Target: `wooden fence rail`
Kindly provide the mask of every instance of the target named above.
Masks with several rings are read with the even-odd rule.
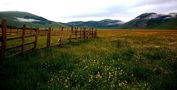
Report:
[[[51,45],[51,36],[59,36],[57,46],[61,47],[62,46],[62,42],[63,36],[64,27],[61,27],[61,30],[52,30],[52,28],[45,29],[33,28],[27,28],[24,24],[22,28],[16,27],[8,26],[6,20],[2,20],[2,21],[0,25],[0,31],[1,29],[0,36],[0,44],[1,42],[0,51],[0,63],[2,64],[4,62],[6,54],[6,51],[18,48],[21,48],[20,53],[22,54],[26,51],[25,48],[28,45],[32,45],[34,46],[30,49],[36,49],[37,47],[38,37],[41,36],[47,36],[46,42],[47,40],[46,46],[48,49]],[[94,38],[97,37],[96,29],[94,28],[85,28],[71,27],[69,31],[69,29],[67,29],[67,33],[69,34],[68,40],[70,41],[68,42],[72,42],[72,40],[85,40],[90,38]],[[20,43],[22,44],[14,46],[10,47],[7,47],[7,42],[13,41],[15,40],[19,40],[21,41]],[[25,40],[27,38],[33,38],[34,36],[34,40],[30,42],[26,43]],[[14,37],[8,38],[8,35],[12,35],[10,34],[15,34],[16,37]],[[60,31],[56,33],[55,31]]]
[[[70,43],[72,40],[84,39],[85,40],[91,38],[96,38],[97,34],[96,36],[97,32],[96,34],[96,29],[92,28],[75,28],[71,27],[71,31],[69,39],[68,39]]]
[[[6,34],[6,30],[7,26],[6,27],[7,21],[5,20],[3,20],[1,24],[1,27],[2,35],[0,39],[1,44],[0,57],[0,63],[3,63],[5,58],[6,44],[6,36],[7,38]]]

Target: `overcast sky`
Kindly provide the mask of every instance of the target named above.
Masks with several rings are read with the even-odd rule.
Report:
[[[62,22],[77,21],[99,20],[104,19],[115,19],[125,21],[125,22],[130,20],[143,13],[150,12],[154,12],[163,14],[167,14],[173,12],[177,12],[177,0],[1,0],[0,3],[0,11],[23,11],[35,14],[46,18],[50,20]]]

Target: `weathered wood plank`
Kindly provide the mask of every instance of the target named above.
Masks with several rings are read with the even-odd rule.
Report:
[[[0,56],[0,62],[1,64],[5,61],[5,57],[6,43],[7,39],[5,38],[7,38],[6,34],[7,26],[7,21],[6,20],[2,20],[1,25],[2,25],[1,29],[2,33],[1,45]]]
[[[47,48],[51,47],[50,46],[51,38],[51,28],[49,28],[47,35]]]
[[[35,36],[34,45],[34,49],[38,48],[37,47],[37,45],[38,33],[39,29],[36,29],[35,32]]]
[[[23,25],[22,37],[21,48],[21,54],[25,53],[24,52],[24,48],[25,38],[25,33],[26,27],[27,26]]]

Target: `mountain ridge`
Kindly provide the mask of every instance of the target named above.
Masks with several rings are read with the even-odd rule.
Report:
[[[54,27],[52,28],[61,27],[66,27],[70,26],[79,27],[93,27],[101,29],[177,29],[177,13],[162,14],[154,13],[155,12],[149,13],[144,13],[127,22],[124,22],[120,20],[105,19],[98,21],[74,21],[66,23],[52,21],[37,15],[26,12],[16,11],[7,11],[3,12],[0,12],[0,19],[7,19],[8,23],[8,25],[21,27],[24,23],[25,24],[29,27]]]
[[[137,29],[135,28],[142,29],[177,29],[177,19],[176,21],[177,17],[177,13],[164,14],[150,13],[144,13],[140,15],[126,23],[119,28],[133,28]],[[166,24],[169,26],[165,26],[164,28],[164,24]]]
[[[0,19],[6,19],[8,23],[8,25],[20,27],[24,25],[22,24],[26,24],[26,26],[31,27],[54,27],[67,26],[63,24],[58,22],[51,21],[47,19],[40,16],[37,16],[37,15],[26,12],[16,11],[6,11],[4,12],[0,12]]]
[[[67,24],[71,26],[82,26],[89,27],[104,28],[116,28],[124,23],[123,21],[118,20],[106,19],[102,19],[104,20],[96,21],[78,21],[68,22]]]

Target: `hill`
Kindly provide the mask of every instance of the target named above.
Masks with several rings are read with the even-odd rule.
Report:
[[[57,22],[48,20],[48,19],[26,12],[12,11],[8,11],[4,12],[0,12],[0,19],[7,19],[8,23],[8,25],[13,26],[21,27],[24,23],[28,27],[51,27],[56,28],[54,27],[68,26],[85,27],[93,27],[101,29],[112,29],[116,28],[133,29],[177,29],[177,13],[164,14],[152,13],[145,13],[140,15],[133,19],[128,22],[124,23],[123,21],[117,20],[106,19],[98,21],[74,21],[66,23]]]
[[[67,23],[68,25],[73,26],[81,26],[90,27],[94,27],[103,29],[110,28],[117,28],[124,23],[125,22],[123,22],[119,20],[103,19],[105,20],[97,21],[85,21],[87,22],[79,21],[71,22]]]
[[[27,12],[11,11],[7,11],[5,12],[0,12],[0,19],[6,19],[8,21],[8,25],[21,27],[23,24],[26,24],[27,27],[56,27],[65,26],[65,25],[61,23],[48,20],[40,16],[35,15]]]
[[[149,13],[145,13],[140,15],[139,16],[132,20],[126,23],[119,28],[133,28],[148,29],[177,29],[177,13],[172,13],[165,15],[165,14]]]

